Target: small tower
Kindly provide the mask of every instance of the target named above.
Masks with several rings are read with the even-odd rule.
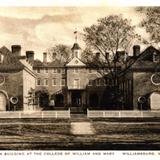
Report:
[[[72,49],[71,47],[72,53],[72,58],[76,57],[80,59],[81,59],[81,49],[77,41],[78,37],[77,35],[77,31],[74,32],[75,36],[75,44],[74,42]]]

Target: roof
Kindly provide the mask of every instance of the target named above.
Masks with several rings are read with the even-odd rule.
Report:
[[[72,50],[76,50],[81,49],[78,43],[74,43],[72,48],[70,49]]]
[[[75,57],[70,61],[70,62],[65,65],[68,67],[85,67],[86,65],[86,64],[82,62],[79,58]]]
[[[63,62],[57,59],[55,61],[51,62],[49,62],[45,63],[37,59],[38,60],[34,60],[33,64],[33,68],[43,68],[48,67],[46,68],[59,67],[65,67],[66,63],[67,62]]]
[[[129,57],[128,62],[128,66],[130,66],[130,69],[133,70],[138,70],[136,71],[141,70],[145,71],[150,70],[155,70],[157,67],[157,69],[159,68],[160,70],[160,66],[158,65],[156,64],[158,63],[153,62],[153,53],[155,52],[160,55],[160,51],[154,47],[152,46],[147,47],[142,53],[141,51],[141,54],[139,56],[135,57]]]
[[[18,60],[22,58],[20,55],[20,57],[13,55],[9,49],[4,46],[0,48],[0,52],[4,57],[3,61],[4,62],[0,63],[0,72],[10,72],[14,71],[13,72],[22,70],[24,67],[24,65]]]

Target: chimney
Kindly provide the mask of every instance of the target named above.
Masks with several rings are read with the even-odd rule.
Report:
[[[26,51],[26,55],[27,61],[32,62],[34,61],[34,51]]]
[[[124,61],[127,61],[128,55],[128,53],[125,53],[124,57]]]
[[[133,48],[133,57],[136,57],[140,55],[140,46],[138,45],[134,45]]]
[[[118,61],[120,60],[120,55],[121,57],[120,52],[121,51],[117,51],[115,56],[115,60]]]
[[[43,54],[43,62],[46,63],[47,61],[47,53],[45,51]]]
[[[109,52],[105,52],[105,59],[108,60],[109,60]]]
[[[21,54],[21,45],[12,45],[11,47],[12,53],[16,56],[20,56]]]
[[[100,54],[101,53],[97,52],[95,57],[98,61],[100,57]]]

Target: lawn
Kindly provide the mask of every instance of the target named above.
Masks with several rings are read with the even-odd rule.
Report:
[[[71,131],[72,126],[71,125],[71,120],[65,119],[58,119],[60,120],[52,119],[43,119],[45,120],[37,119],[15,119],[13,120],[0,120],[0,150],[28,150],[32,149],[41,150],[70,150],[70,149],[74,150],[78,149],[87,150],[97,149],[104,150],[123,150],[132,149],[136,150],[143,149],[145,150],[160,149],[160,122],[156,121],[157,122],[149,122],[143,121],[129,122],[129,123],[125,121],[121,122],[117,121],[108,122],[107,120],[89,120],[94,130],[95,131],[93,135],[74,135]],[[82,126],[82,130],[84,129]]]

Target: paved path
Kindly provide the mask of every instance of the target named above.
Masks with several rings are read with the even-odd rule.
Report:
[[[71,133],[75,135],[91,135],[95,133],[95,131],[91,123],[89,122],[72,122],[71,125]]]

